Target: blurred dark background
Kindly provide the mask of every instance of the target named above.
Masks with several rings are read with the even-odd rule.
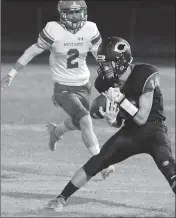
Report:
[[[102,37],[113,35],[122,37],[129,41],[132,47],[133,54],[137,56],[175,57],[175,8],[174,3],[166,0],[144,1],[124,0],[108,1],[86,1],[88,8],[88,20],[96,22],[97,25],[101,33]],[[56,7],[58,1],[54,0],[4,0],[1,5],[2,6],[1,13],[1,52],[2,56],[11,55],[20,55],[29,46],[36,41],[38,34],[44,27],[48,21],[58,20],[59,16]],[[47,55],[45,53],[41,55]]]

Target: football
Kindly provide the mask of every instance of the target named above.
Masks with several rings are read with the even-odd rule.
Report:
[[[94,100],[91,106],[90,113],[91,117],[94,119],[103,119],[104,117],[100,114],[99,109],[100,105],[103,109],[104,112],[106,109],[106,98],[105,96],[101,94],[102,95],[100,95],[96,98]]]

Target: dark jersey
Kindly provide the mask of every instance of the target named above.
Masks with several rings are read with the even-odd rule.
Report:
[[[143,64],[139,63],[141,64],[135,64],[132,69],[132,71],[126,82],[124,86],[121,90],[121,92],[125,94],[126,98],[137,107],[139,107],[139,99],[142,94],[149,91],[154,88],[153,102],[151,110],[147,121],[160,120],[164,121],[166,118],[164,113],[163,98],[160,88],[159,83],[159,74],[158,69],[154,66],[147,64]],[[105,91],[109,89],[109,87],[113,87],[113,81],[109,81],[109,82],[105,79],[103,79],[101,84],[99,80],[99,82],[95,82],[95,89],[96,87],[96,83],[99,84],[99,85],[97,90],[100,92]],[[136,123],[132,120],[127,120],[126,123]],[[100,89],[100,84],[104,86]],[[123,112],[118,114],[123,114]]]

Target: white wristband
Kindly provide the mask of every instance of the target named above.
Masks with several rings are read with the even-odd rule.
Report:
[[[14,68],[12,69],[11,69],[9,73],[7,74],[12,77],[12,78],[16,76],[17,72]]]
[[[138,111],[139,109],[135,107],[132,103],[125,98],[120,105],[120,107],[124,109],[130,116],[134,117]]]

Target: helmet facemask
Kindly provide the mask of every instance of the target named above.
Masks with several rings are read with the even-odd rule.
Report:
[[[132,56],[130,60],[131,61],[127,61],[124,55],[123,54],[119,57],[115,58],[114,63],[115,61],[115,68],[114,66],[115,75],[118,79],[125,73],[132,62],[133,60]]]
[[[107,79],[115,78],[114,77],[114,72],[115,74],[114,69],[114,62],[111,62],[105,61],[103,62],[99,62],[99,65],[98,74],[102,73]]]
[[[109,37],[103,41],[100,45],[97,52],[97,61],[100,67],[99,68],[97,72],[103,76],[105,78],[111,83],[118,85],[123,85],[125,81],[125,79],[129,73],[129,67],[131,64],[133,60],[129,43],[125,40],[119,37]]]
[[[78,31],[81,27],[83,27],[85,23],[87,20],[87,6],[82,6],[81,3],[83,4],[85,2],[77,1],[79,2],[73,1],[68,1],[68,5],[64,5],[63,9],[58,3],[58,9],[60,16],[60,22],[69,30],[73,31],[74,33]]]
[[[99,63],[100,68],[98,69],[98,73],[103,73],[106,78],[109,79],[113,78],[117,80],[121,77],[120,76],[126,72],[129,66],[133,59],[131,58],[130,62],[127,62],[123,54],[119,57],[117,57],[110,61],[111,60],[99,60],[97,57],[97,60]]]

